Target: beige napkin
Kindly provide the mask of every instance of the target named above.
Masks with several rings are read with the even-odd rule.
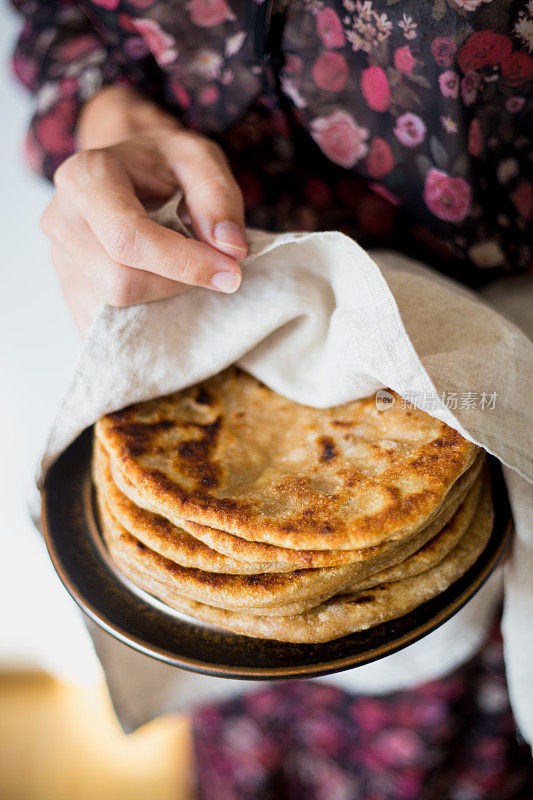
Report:
[[[235,295],[222,295],[196,288],[170,300],[124,309],[101,308],[85,342],[71,382],[52,429],[41,466],[40,484],[53,460],[85,428],[103,413],[193,384],[235,362],[281,394],[301,403],[325,407],[368,395],[385,386],[450,425],[507,464],[518,531],[517,544],[506,575],[505,645],[513,708],[525,737],[533,742],[533,687],[521,665],[533,663],[533,642],[529,620],[533,612],[533,512],[530,504],[533,475],[531,401],[533,394],[533,345],[523,333],[468,291],[403,256],[384,251],[367,253],[353,241],[337,232],[275,235],[249,230],[250,255],[243,261],[243,284]],[[328,679],[358,691],[393,690],[445,674],[471,655],[481,642],[498,598],[498,573],[478,596],[454,619],[422,641],[378,663]],[[95,640],[120,717],[128,729],[187,700],[240,689],[240,682],[194,676],[158,665],[97,633]],[[182,231],[177,215],[177,197],[155,215],[157,220]]]

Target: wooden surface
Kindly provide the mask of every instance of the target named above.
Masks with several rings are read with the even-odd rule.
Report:
[[[128,736],[123,734],[114,715],[104,686],[86,689],[60,683],[43,674],[0,673],[0,792],[2,800],[143,800],[191,800],[195,797],[191,787],[191,749],[189,724],[186,717],[168,716],[154,721]]]

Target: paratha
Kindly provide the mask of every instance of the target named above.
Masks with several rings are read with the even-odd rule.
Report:
[[[362,573],[360,564],[335,568],[300,570],[289,573],[271,573],[252,575],[221,574],[183,567],[147,547],[132,536],[111,513],[103,496],[98,497],[102,530],[112,556],[123,564],[129,561],[145,571],[148,576],[167,586],[170,591],[218,607],[235,610],[247,610],[251,613],[283,614],[303,611],[317,605],[333,595],[374,585],[379,582],[422,571],[443,558],[467,531],[477,505],[479,484],[477,482],[454,516],[432,542],[408,559],[375,576]]]
[[[178,595],[177,587],[193,598],[200,596],[205,600],[215,603],[221,608],[232,610],[239,610],[244,607],[249,615],[262,614],[283,615],[299,613],[323,602],[331,596],[331,592],[307,599],[284,602],[273,605],[241,605],[238,598],[249,589],[256,600],[267,594],[269,586],[274,589],[277,573],[272,581],[267,581],[269,574],[251,575],[243,575],[212,573],[196,569],[182,567],[157,553],[129,534],[123,526],[115,519],[106,506],[105,499],[100,496],[98,500],[100,528],[106,545],[113,560],[125,575],[132,576],[127,564],[136,566],[144,575],[146,580],[166,586],[171,593]],[[254,593],[255,583],[260,584]],[[142,581],[137,584],[143,587]]]
[[[108,543],[114,558],[125,574],[138,585],[174,608],[196,619],[210,623],[222,629],[253,637],[300,643],[314,643],[328,641],[378,625],[383,622],[402,616],[445,590],[471,567],[486,545],[491,533],[493,517],[489,483],[485,481],[479,503],[468,530],[451,551],[435,566],[419,574],[401,580],[380,584],[366,591],[336,596],[305,612],[286,616],[266,615],[252,615],[243,610],[237,611],[225,610],[181,596],[160,577],[157,569],[146,570],[146,553],[133,560],[130,553],[124,554],[112,538]],[[153,554],[148,556],[158,562],[159,556]]]
[[[268,565],[270,569],[262,571],[291,571],[296,569],[341,566],[365,561],[364,570],[377,570],[403,559],[421,547],[439,531],[453,515],[478,476],[484,460],[484,455],[480,453],[473,464],[457,481],[447,495],[430,525],[410,537],[356,550],[304,550],[300,551],[260,542],[243,539],[232,534],[185,520],[180,520],[179,528],[166,520],[164,524],[157,521],[155,525],[171,526],[171,530],[181,532],[186,531],[212,549],[238,562],[246,562],[252,569],[241,569],[240,573],[258,572],[263,570],[253,568],[256,564]],[[154,541],[149,541],[146,528],[150,518],[139,519],[137,509],[149,510],[146,505],[146,500],[136,489],[112,464],[108,455],[96,438],[95,452],[103,451],[102,457],[110,467],[115,488],[106,492],[111,510],[131,534],[168,557],[186,566],[208,567],[182,560],[182,554],[176,550],[171,554],[172,540],[168,538],[164,545],[167,552],[158,549]],[[115,494],[118,489],[120,497]]]
[[[283,566],[257,562],[241,562],[218,552],[160,515],[155,514],[134,504],[128,497],[119,490],[112,478],[108,455],[96,439],[94,443],[92,473],[95,487],[104,499],[111,513],[133,536],[144,544],[170,560],[182,566],[215,572],[241,574],[253,574],[270,572],[293,571],[294,567],[288,566],[283,571]]]
[[[430,523],[453,485],[474,461],[479,449],[446,424],[417,409],[406,407],[393,392],[394,403],[385,411],[377,410],[374,396],[327,409],[305,407],[278,395],[258,381],[233,367],[193,387],[104,416],[96,425],[96,433],[118,470],[139,490],[151,509],[179,526],[182,519],[224,530],[242,538],[299,550],[351,550],[409,537]]]

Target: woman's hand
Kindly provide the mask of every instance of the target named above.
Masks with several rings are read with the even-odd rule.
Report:
[[[52,259],[74,318],[81,331],[86,333],[98,305],[103,302],[116,306],[125,306],[174,296],[194,285],[229,293],[239,288],[241,273],[238,263],[247,253],[242,196],[220,147],[208,139],[180,128],[177,122],[131,90],[117,87],[104,91],[92,101],[82,115],[79,131],[81,150],[62,164],[54,176],[56,193],[42,215],[42,229],[52,242]],[[165,199],[178,188],[182,187],[197,241],[188,239],[153,222],[148,217],[142,202]]]

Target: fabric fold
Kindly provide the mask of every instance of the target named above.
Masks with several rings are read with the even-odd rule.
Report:
[[[250,254],[242,263],[244,279],[236,295],[223,295],[197,288],[171,299],[125,309],[101,308],[84,344],[70,384],[51,431],[40,468],[39,485],[43,484],[48,467],[78,434],[104,413],[197,383],[235,362],[277,392],[297,402],[317,407],[332,406],[391,388],[409,402],[443,421],[497,457],[522,486],[521,492],[512,492],[514,512],[521,525],[520,547],[533,554],[533,513],[525,498],[533,481],[533,428],[530,413],[533,390],[533,345],[526,335],[469,291],[416,262],[389,251],[364,252],[354,241],[336,232],[276,235],[249,229]],[[521,656],[507,644],[518,636],[533,608],[533,586],[524,587],[524,578],[513,554],[506,578],[508,602],[504,627],[511,697],[524,734],[533,740],[533,692],[517,662]],[[473,653],[447,646],[445,632],[436,637],[441,643],[430,659],[437,674],[452,668]],[[187,234],[178,216],[179,196],[153,214],[156,220]],[[408,648],[403,672],[401,653],[396,654],[396,687],[410,685]],[[479,643],[487,623],[486,614],[479,613],[477,627],[470,619],[468,641]],[[521,655],[527,664],[533,657],[533,644],[522,631],[529,650]],[[514,594],[518,582],[521,586],[520,612]],[[345,687],[351,674],[342,677]],[[159,699],[153,713],[160,713]]]

